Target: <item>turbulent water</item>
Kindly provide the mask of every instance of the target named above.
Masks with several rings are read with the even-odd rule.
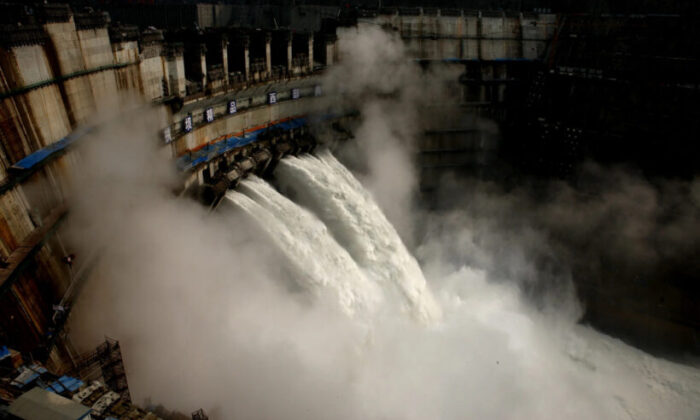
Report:
[[[400,309],[414,318],[423,322],[437,321],[440,317],[440,311],[429,289],[418,263],[405,247],[398,234],[368,193],[344,166],[326,151],[320,158],[309,156],[302,158],[290,157],[282,161],[278,170],[288,189],[295,185],[307,187],[293,189],[293,194],[311,208],[315,214],[299,206],[278,192],[266,182],[256,177],[243,181],[238,192],[228,192],[226,199],[237,205],[257,221],[277,242],[289,261],[301,283],[317,295],[326,289],[332,290],[345,313],[355,314],[359,308],[365,316],[378,308],[378,303],[400,301]]]
[[[423,272],[377,204],[352,174],[327,151],[314,156],[284,158],[277,170],[281,190],[296,201],[287,198],[266,182],[255,177],[243,182],[240,191],[227,193],[227,199],[250,215],[272,237],[289,262],[300,284],[318,297],[331,296],[344,313],[372,321],[369,347],[361,347],[361,366],[357,366],[350,386],[367,407],[362,416],[396,418],[625,418],[696,418],[700,411],[700,375],[695,369],[656,359],[587,328],[546,318],[526,307],[511,288],[490,285],[480,271],[465,267],[435,282],[436,296],[431,292]],[[418,323],[397,323],[386,308],[395,309],[400,316]],[[420,388],[420,395],[410,396]]]
[[[257,221],[274,239],[285,253],[297,279],[316,296],[330,291],[336,299],[342,310],[351,315],[357,312],[370,313],[376,309],[381,298],[379,288],[368,280],[356,263],[331,235],[324,224],[310,212],[298,206],[278,192],[264,181],[256,177],[252,177],[241,184],[239,192],[231,191],[226,194],[226,199],[237,205]]]
[[[187,418],[201,407],[211,419],[397,420],[470,419],[700,419],[700,370],[654,357],[580,324],[568,300],[554,308],[538,309],[523,299],[516,276],[536,277],[535,262],[521,246],[543,247],[535,225],[523,226],[524,237],[510,238],[511,227],[494,229],[467,211],[415,220],[403,210],[415,180],[408,146],[425,128],[417,121],[457,99],[439,93],[459,76],[412,66],[400,37],[390,37],[375,24],[341,31],[337,48],[343,59],[323,73],[324,96],[334,102],[329,112],[360,111],[360,124],[354,131],[359,159],[365,163],[367,186],[378,195],[374,196],[329,153],[283,159],[276,168],[274,186],[251,176],[212,213],[193,201],[172,199],[172,187],[182,182],[159,143],[152,138],[154,121],[166,121],[153,111],[130,114],[81,144],[79,172],[70,181],[76,183],[67,224],[81,262],[97,248],[100,252],[69,317],[69,338],[81,352],[92,352],[108,336],[119,340],[133,402],[151,409],[159,405],[180,415],[165,418]],[[612,194],[601,210],[579,212],[576,199],[545,214],[568,219],[555,230],[585,237],[599,230],[597,213],[616,222],[631,207],[641,205],[643,214],[655,212],[648,202],[663,199],[632,183],[629,194]],[[407,249],[390,220],[401,224],[428,223],[440,217],[439,227],[416,243],[417,260]],[[631,231],[605,246],[633,245],[652,228],[632,223],[621,229]],[[482,211],[499,213],[508,226],[510,209],[522,201],[516,198],[507,207],[489,201]]]
[[[549,419],[696,419],[700,413],[700,374],[696,368],[655,358],[584,326],[562,313],[543,313],[524,302],[517,287],[505,281],[496,284],[478,267],[457,265],[449,256],[465,250],[439,235],[420,243],[420,266],[371,195],[330,153],[284,159],[276,169],[277,187],[251,176],[237,190],[229,193],[215,215],[185,200],[175,200],[149,177],[152,160],[144,159],[144,170],[126,169],[110,148],[99,166],[111,169],[102,176],[88,176],[99,198],[83,194],[94,218],[86,227],[109,228],[108,232],[88,230],[81,236],[106,238],[103,254],[72,313],[71,338],[87,352],[108,336],[120,339],[131,395],[138,404],[158,404],[184,414],[202,408],[215,419]],[[459,226],[451,234],[469,238],[468,226]]]
[[[366,272],[368,277],[387,290],[397,291],[402,301],[413,316],[424,321],[438,320],[440,316],[440,310],[427,286],[424,276],[416,260],[408,251],[394,228],[369,194],[351,173],[328,152],[322,152],[320,156],[290,157],[281,161],[277,170],[284,187],[289,190],[305,205],[309,206],[323,220],[339,241]]]

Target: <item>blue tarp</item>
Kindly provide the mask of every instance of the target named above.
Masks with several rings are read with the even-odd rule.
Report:
[[[48,391],[56,393],[61,393],[65,391],[65,387],[64,387],[59,383],[57,382],[53,382],[47,385],[41,385],[42,388]]]
[[[19,370],[20,374],[13,381],[12,379],[12,384],[19,388],[21,388],[37,379],[41,373],[47,372],[46,369],[36,364],[33,364],[28,367],[24,366],[20,366]]]
[[[92,126],[87,128],[82,128],[77,130],[60,140],[27,156],[14,164],[12,168],[19,170],[25,170],[30,169],[56,153],[63,150],[81,137],[94,129]]]
[[[80,388],[84,385],[84,382],[76,378],[67,376],[64,375],[58,379],[58,383],[59,382],[69,390],[72,392],[74,392]]]
[[[52,144],[29,155],[17,162],[11,167],[23,170],[30,169],[34,166],[55,153],[66,148],[74,140],[70,137],[66,137]]]
[[[84,382],[76,378],[67,376],[64,375],[57,380],[44,387],[48,391],[60,393],[64,392],[67,388],[70,392],[74,392],[81,388],[84,384]]]
[[[7,346],[0,346],[0,360],[10,356],[10,352]]]
[[[259,134],[271,128],[279,128],[285,131],[303,126],[306,122],[306,118],[297,118],[272,125],[266,128],[257,130],[247,133],[242,136],[232,136],[218,142],[205,146],[198,150],[182,157],[178,158],[176,163],[178,168],[183,171],[190,169],[202,163],[205,163],[218,156],[233,149],[241,147],[257,141]]]

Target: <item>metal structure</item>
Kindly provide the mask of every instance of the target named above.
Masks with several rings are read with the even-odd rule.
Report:
[[[518,113],[520,119],[514,122],[519,138],[527,137],[527,141],[519,141],[512,154],[519,156],[524,169],[547,176],[568,177],[582,159],[592,158],[600,162],[633,162],[649,174],[667,176],[687,176],[695,170],[694,158],[699,150],[694,135],[700,128],[700,112],[695,104],[700,100],[700,88],[697,83],[697,75],[700,71],[700,49],[697,26],[685,17],[669,15],[610,16],[579,15],[561,18],[547,55],[530,84],[525,111]]]
[[[131,402],[131,398],[119,343],[117,340],[106,337],[105,342],[100,345],[91,353],[84,355],[78,363],[77,371],[81,377],[92,380],[96,379],[96,374],[101,377],[108,388],[118,393],[122,399]]]
[[[206,414],[203,409],[200,409],[192,413],[192,420],[208,420],[209,418]]]

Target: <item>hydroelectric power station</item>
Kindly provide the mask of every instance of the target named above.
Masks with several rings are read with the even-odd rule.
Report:
[[[532,1],[518,2],[393,2],[332,4],[169,1],[2,2],[0,11],[0,418],[52,419],[271,418],[694,418],[700,415],[700,374],[696,365],[700,344],[700,177],[696,166],[700,61],[696,18],[671,4]]]

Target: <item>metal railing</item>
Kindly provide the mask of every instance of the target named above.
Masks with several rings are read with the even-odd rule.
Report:
[[[304,98],[319,96],[320,92],[315,85],[310,85],[295,87],[277,91],[270,90],[251,95],[252,94],[244,94],[240,96],[232,95],[223,95],[220,100],[212,103],[208,103],[200,109],[195,112],[189,113],[183,118],[175,121],[163,130],[169,130],[171,141],[176,141],[183,136],[201,127],[209,124],[221,118],[232,116],[251,109],[274,105],[283,102]],[[207,121],[206,117],[206,113],[209,108],[213,110],[213,121]],[[277,93],[275,103],[270,104],[268,95],[273,92]],[[235,112],[232,113],[230,107],[230,101],[235,101]],[[298,97],[294,99],[292,90],[298,89]],[[186,127],[186,122],[187,118],[191,118],[191,126]]]

